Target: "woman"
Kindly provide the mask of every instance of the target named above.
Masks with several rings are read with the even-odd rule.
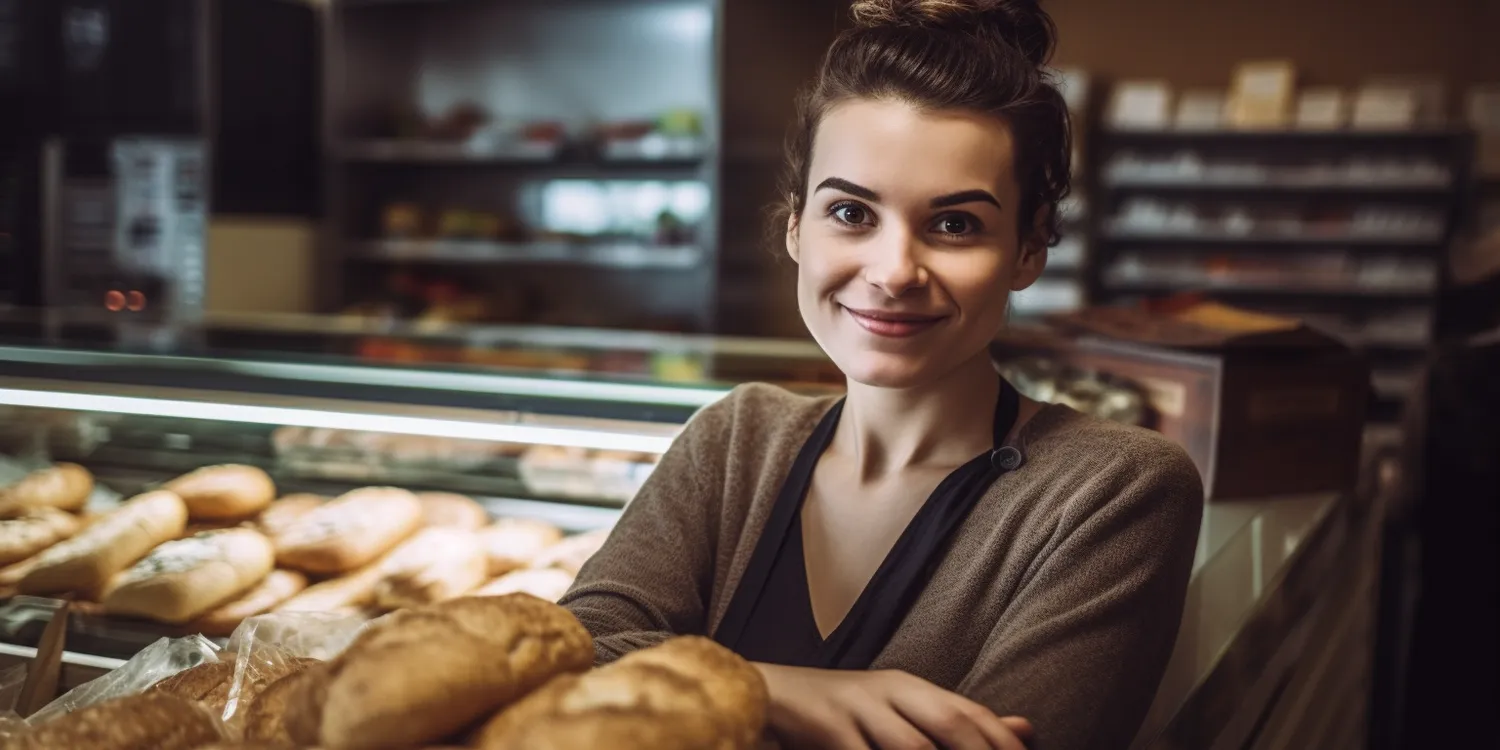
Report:
[[[563,602],[592,631],[601,662],[680,634],[708,634],[758,665],[770,686],[770,727],[785,746],[842,748],[1016,748],[1029,733],[1046,749],[1125,747],[1137,730],[1165,668],[1178,628],[1202,510],[1202,482],[1182,450],[1159,436],[1020,398],[994,371],[987,347],[1005,323],[1009,296],[1037,280],[1055,233],[1056,204],[1068,191],[1070,138],[1065,104],[1041,71],[1053,45],[1053,26],[1034,0],[864,0],[854,4],[855,27],[833,43],[792,135],[784,242],[798,269],[798,304],[808,329],[849,380],[845,398],[806,398],[766,385],[745,385],[692,419]]]

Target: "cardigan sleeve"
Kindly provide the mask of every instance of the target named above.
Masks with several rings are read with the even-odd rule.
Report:
[[[721,493],[726,440],[731,429],[736,392],[700,410],[686,425],[622,515],[604,545],[581,570],[571,590],[559,601],[583,623],[595,639],[597,663],[607,663],[635,650],[656,645],[673,636],[703,633],[714,572],[715,550],[722,505]]]
[[[1035,725],[1039,746],[1052,750],[1128,747],[1144,720],[1171,655],[1181,620],[1203,512],[1203,486],[1197,470],[1180,448],[1157,435],[1132,435],[1101,480],[1080,487],[1060,522],[1056,544],[1024,584],[991,631],[978,659],[957,690],[1002,715],[1023,715]]]

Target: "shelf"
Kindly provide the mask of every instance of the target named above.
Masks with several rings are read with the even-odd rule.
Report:
[[[1388,247],[1411,246],[1434,246],[1444,243],[1442,235],[1433,233],[1381,234],[1348,233],[1321,235],[1302,233],[1235,233],[1219,231],[1176,232],[1113,228],[1104,230],[1101,239],[1106,241],[1140,243],[1192,243],[1222,245],[1283,245],[1306,246],[1373,246]]]
[[[596,149],[588,146],[572,147],[554,142],[511,142],[495,145],[390,139],[361,140],[346,142],[336,150],[343,161],[358,163],[423,165],[532,166],[586,164],[596,166],[670,166],[699,164],[708,155],[708,146],[700,139],[656,137],[649,136],[637,141],[607,143]]]
[[[563,242],[509,243],[471,240],[378,240],[358,243],[351,248],[350,259],[379,262],[418,262],[452,264],[550,264],[625,269],[660,269],[687,270],[700,267],[706,254],[702,248],[691,246],[661,246],[624,242],[579,243]]]
[[[1102,186],[1105,190],[1172,194],[1257,195],[1355,196],[1436,198],[1449,196],[1453,191],[1452,183],[1360,183],[1337,181],[1243,181],[1123,179],[1106,182]]]
[[[1198,291],[1253,295],[1320,296],[1379,299],[1420,299],[1434,296],[1437,290],[1432,287],[1409,286],[1297,285],[1262,283],[1210,278],[1188,279],[1161,279],[1157,278],[1113,279],[1106,277],[1103,282],[1106,289],[1114,293],[1167,294]]]
[[[1144,145],[1193,143],[1202,144],[1268,143],[1287,144],[1341,144],[1362,145],[1376,143],[1398,143],[1414,145],[1430,145],[1447,144],[1468,136],[1465,131],[1446,129],[1420,129],[1399,131],[1385,130],[1248,130],[1144,129],[1106,129],[1098,134],[1107,141],[1116,144],[1140,144]]]

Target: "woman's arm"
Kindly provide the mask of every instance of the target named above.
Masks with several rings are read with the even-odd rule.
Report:
[[[1065,515],[1059,531],[1067,534],[1008,606],[958,691],[999,714],[1025,716],[1035,726],[1038,742],[1048,750],[1128,747],[1144,719],[1170,657],[1181,619],[1201,522],[1203,491],[1200,477],[1188,457],[1174,445],[1153,439],[1123,452],[1102,486],[1091,487]]]
[[[723,489],[724,443],[731,428],[734,394],[697,412],[674,442],[620,518],[605,544],[588,562],[561,603],[583,623],[595,639],[597,661],[604,664],[637,649],[655,645],[675,635],[705,633],[705,611],[713,579]]]

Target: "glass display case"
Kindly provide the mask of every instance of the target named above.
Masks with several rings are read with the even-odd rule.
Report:
[[[330,500],[362,487],[396,487],[425,502],[430,496],[459,494],[476,502],[491,522],[478,532],[512,523],[551,527],[564,544],[612,526],[689,416],[730,391],[728,383],[664,384],[638,379],[363,366],[303,362],[146,355],[75,349],[0,347],[0,488],[13,488],[30,473],[62,464],[82,465],[95,481],[85,507],[74,515],[84,529],[118,511],[121,504],[197,469],[229,464],[259,468],[274,482],[276,503],[294,494]],[[194,626],[110,615],[99,592],[65,591],[29,597],[22,582],[46,548],[0,569],[0,652],[34,647],[60,599],[73,599],[67,643],[70,654],[91,664],[128,657],[163,635],[178,635]],[[228,519],[197,517],[188,503],[189,519],[171,538],[183,539],[229,526],[249,526],[277,541],[264,512]],[[15,533],[31,514],[18,491],[0,489],[0,535]],[[357,577],[360,571],[304,572],[310,586]],[[349,600],[342,609],[375,616],[384,611],[377,603]],[[576,574],[575,564],[534,564]],[[390,554],[420,534],[412,531]],[[485,578],[499,580],[492,564]]]

